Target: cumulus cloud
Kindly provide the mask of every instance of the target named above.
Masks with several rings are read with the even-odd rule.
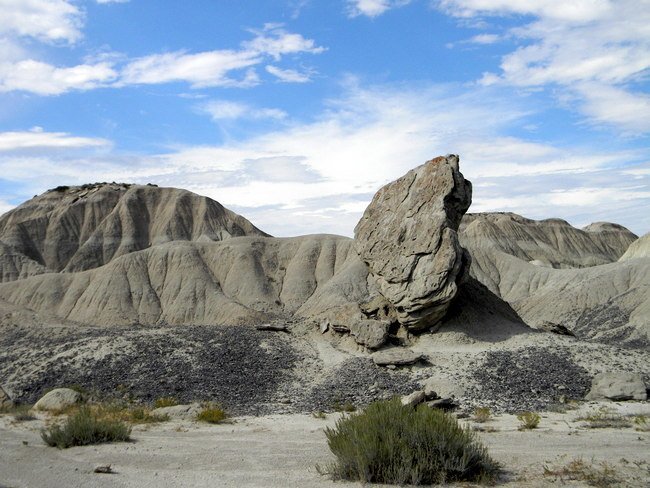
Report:
[[[376,17],[391,9],[400,7],[408,4],[411,0],[348,0],[348,8],[347,12],[350,17],[354,17],[363,15],[370,17]]]
[[[560,86],[563,91],[562,96],[575,96],[585,115],[594,121],[614,125],[626,131],[647,129],[647,117],[643,110],[631,111],[629,107],[633,100],[644,106],[645,97],[627,86],[643,79],[650,68],[650,2],[646,0],[582,0],[560,3],[550,0],[531,2],[519,0],[441,0],[437,5],[451,15],[462,18],[486,16],[495,17],[517,14],[533,16],[532,20],[522,26],[509,29],[508,35],[524,44],[502,57],[499,73],[487,72],[480,81],[485,84],[506,84],[522,87]],[[596,91],[584,90],[585,86],[596,87]],[[623,108],[618,104],[623,101]]]
[[[83,25],[83,14],[75,2],[68,0],[0,0],[0,35],[13,35],[30,37],[48,42],[63,41],[71,43],[78,41],[82,36],[81,29]]]
[[[104,86],[116,80],[118,75],[110,63],[83,64],[65,68],[58,67],[42,62],[30,59],[11,63],[0,63],[0,92],[6,92],[18,90],[25,91],[41,95],[57,95],[72,90],[86,90]]]

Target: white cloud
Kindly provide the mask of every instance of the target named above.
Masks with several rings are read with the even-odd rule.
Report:
[[[271,108],[256,108],[244,103],[224,100],[213,100],[204,104],[200,108],[201,111],[207,113],[214,121],[227,120],[233,120],[245,118],[254,119],[282,119],[287,117],[287,113],[279,109]]]
[[[148,182],[184,188],[209,196],[249,218],[269,233],[282,235],[322,232],[350,235],[362,212],[379,187],[434,156],[453,152],[461,155],[461,171],[475,184],[472,211],[514,211],[533,218],[561,217],[579,225],[602,220],[616,221],[641,234],[650,229],[650,173],[642,152],[567,145],[560,146],[504,136],[514,125],[518,125],[530,115],[507,90],[479,88],[471,93],[461,93],[447,87],[387,87],[361,88],[351,82],[343,95],[330,101],[314,120],[302,123],[286,122],[268,133],[219,145],[172,148],[166,153],[151,156],[102,154],[101,148],[88,147],[88,155],[69,154],[44,148],[0,154],[0,175],[11,181],[20,181],[28,187],[28,197],[56,184],[72,184],[106,180]],[[215,100],[218,120],[246,116],[253,108],[244,104],[230,106]]]
[[[242,46],[245,51],[262,55],[270,55],[277,61],[284,55],[290,54],[303,53],[319,54],[325,51],[325,48],[316,45],[314,40],[305,38],[299,34],[287,32],[279,24],[267,24],[263,30],[250,30],[256,35],[252,40],[243,42]]]
[[[105,86],[119,87],[142,84],[158,84],[174,82],[188,82],[192,88],[223,86],[234,87],[250,87],[262,82],[254,68],[268,59],[280,60],[284,55],[304,53],[317,54],[324,51],[323,47],[316,46],[315,42],[298,34],[288,32],[278,25],[268,25],[262,30],[256,31],[253,39],[242,43],[238,49],[224,49],[193,53],[178,51],[150,55],[125,61],[123,56],[112,53],[104,53],[79,65],[67,67],[58,67],[45,62],[32,59],[25,59],[25,53],[14,43],[0,44],[0,92],[23,91],[43,95],[57,95],[74,90],[87,90]],[[309,74],[289,69],[283,70],[271,66],[269,72],[283,81],[300,82],[308,81]]]
[[[408,4],[411,0],[348,0],[348,16],[353,17],[364,15],[370,17],[376,17],[391,9],[400,7]]]
[[[497,42],[501,39],[499,35],[493,34],[481,34],[472,37],[468,41],[469,43],[482,44],[492,44]]]
[[[317,54],[323,52],[324,48],[316,45],[314,40],[305,38],[302,35],[288,32],[277,24],[267,24],[262,30],[252,31],[255,35],[253,39],[242,43],[239,50],[217,50],[198,53],[175,52],[146,56],[130,62],[122,69],[120,85],[138,84],[154,84],[181,81],[189,82],[194,88],[217,86],[251,86],[261,82],[253,68],[269,57],[278,61],[285,55],[302,53]],[[300,74],[291,70],[278,70],[275,76],[296,77]],[[233,77],[233,73],[239,73],[244,69],[248,69],[243,76]]]
[[[650,69],[650,0],[579,0],[563,3],[550,0],[531,2],[523,0],[443,0],[437,3],[446,12],[457,17],[502,16],[517,14],[534,16],[532,20],[522,26],[509,29],[508,35],[524,44],[502,57],[499,73],[485,73],[481,81],[486,85],[501,83],[521,87],[542,87],[550,85],[561,88],[560,98],[575,97],[584,114],[595,122],[611,124],[627,131],[647,131],[647,117],[641,109],[635,112],[629,108],[636,101],[644,108],[646,96],[632,92],[627,85],[644,79]],[[596,91],[584,90],[585,86],[596,87]]]
[[[26,36],[49,42],[57,41],[76,42],[82,37],[81,28],[83,24],[83,15],[81,11],[73,1],[65,0],[0,0],[0,35],[11,35]]]
[[[450,14],[461,17],[470,17],[478,15],[493,15],[516,14],[541,16],[561,21],[580,22],[586,22],[610,13],[613,6],[609,0],[573,0],[569,2],[559,2],[554,0],[441,0],[437,3]]]
[[[43,62],[29,59],[13,63],[0,63],[0,92],[5,92],[17,90],[30,92],[41,95],[57,95],[73,89],[78,90],[86,90],[108,85],[117,78],[117,74],[110,63],[100,63],[92,65],[84,64],[66,68],[56,67]]]
[[[577,86],[577,89],[583,100],[582,110],[594,120],[610,123],[636,133],[650,132],[650,96],[645,93],[637,93],[602,84],[590,83]]]
[[[124,85],[137,84],[156,84],[180,81],[187,81],[195,88],[213,86],[227,86],[235,84],[254,84],[258,80],[253,76],[246,76],[242,79],[236,80],[228,76],[233,71],[254,66],[260,63],[262,59],[257,53],[226,50],[189,54],[182,52],[175,52],[145,56],[128,63],[121,72],[120,84]]]
[[[110,142],[105,139],[73,136],[67,133],[59,132],[46,132],[38,127],[34,127],[31,131],[13,132],[0,132],[0,151],[4,152],[31,149],[52,149],[71,148],[94,147],[102,147],[109,146]]]
[[[311,81],[311,73],[305,73],[301,72],[291,69],[283,69],[276,67],[272,65],[267,65],[265,68],[267,72],[273,75],[283,82],[292,83],[303,83]]]

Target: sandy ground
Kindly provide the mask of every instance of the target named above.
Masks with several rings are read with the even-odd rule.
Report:
[[[230,424],[210,425],[178,420],[147,427],[134,427],[133,442],[80,447],[63,450],[47,447],[40,438],[39,432],[46,420],[43,416],[32,422],[16,422],[11,415],[0,415],[0,487],[7,487],[290,487],[363,486],[358,483],[334,482],[318,474],[314,466],[332,461],[322,428],[334,424],[339,414],[331,414],[324,420],[307,415],[285,415],[237,418]],[[519,431],[516,416],[501,415],[479,426],[494,432],[478,432],[494,458],[504,465],[504,474],[499,485],[512,487],[563,486],[589,486],[584,482],[543,475],[544,466],[556,469],[579,457],[597,469],[603,461],[613,466],[620,481],[616,486],[642,487],[650,485],[650,432],[641,432],[631,428],[588,429],[576,418],[598,408],[598,404],[590,403],[565,413],[543,413],[539,428],[533,431]],[[650,415],[650,402],[607,404],[623,413]],[[112,466],[115,474],[94,474],[94,467],[107,464]]]

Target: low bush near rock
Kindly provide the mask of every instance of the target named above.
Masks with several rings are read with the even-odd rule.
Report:
[[[228,417],[227,413],[222,408],[215,406],[209,406],[202,409],[197,415],[197,420],[200,421],[215,424],[221,423],[225,421]]]
[[[338,420],[334,428],[325,428],[329,447],[338,461],[318,470],[335,478],[366,482],[402,484],[431,484],[457,481],[492,482],[499,473],[499,465],[490,458],[485,447],[481,445],[470,430],[462,428],[454,418],[440,410],[421,405],[416,409],[402,405],[399,397],[391,400],[373,403],[362,412],[345,416]]]
[[[128,425],[121,421],[112,419],[99,417],[86,406],[80,408],[78,412],[71,416],[64,422],[63,426],[55,425],[47,429],[42,430],[41,435],[46,444],[53,447],[64,448],[109,442],[120,441],[128,441],[130,437],[131,429]]]

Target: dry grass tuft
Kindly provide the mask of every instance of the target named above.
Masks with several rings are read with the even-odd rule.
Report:
[[[618,476],[616,471],[613,466],[603,461],[597,465],[585,462],[582,458],[576,458],[564,466],[556,468],[550,468],[544,465],[544,477],[554,477],[563,483],[566,481],[581,481],[586,483],[587,485],[601,488],[605,488],[616,485],[621,481]]]

